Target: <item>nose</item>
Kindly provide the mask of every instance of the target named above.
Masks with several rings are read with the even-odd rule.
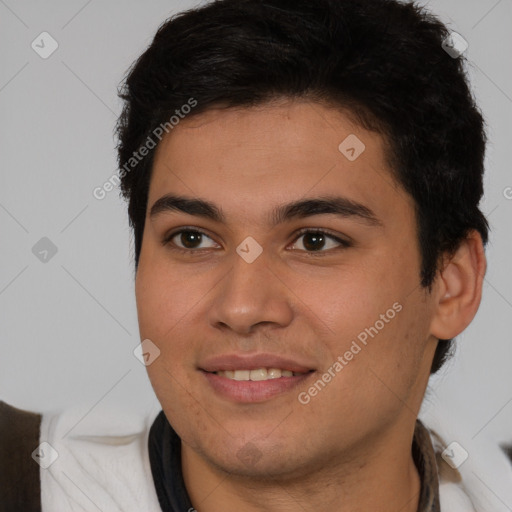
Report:
[[[219,286],[215,288],[215,294],[210,311],[210,324],[219,329],[230,330],[239,335],[245,335],[250,334],[265,325],[265,329],[272,327],[285,327],[291,323],[293,316],[293,310],[292,305],[293,293],[280,276],[278,267],[273,269],[264,251],[253,263],[248,263],[236,254],[234,258],[233,266]]]

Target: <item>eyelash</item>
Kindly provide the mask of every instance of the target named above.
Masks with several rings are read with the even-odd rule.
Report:
[[[317,228],[303,228],[297,232],[293,244],[295,244],[299,238],[305,234],[310,234],[323,235],[335,241],[340,244],[340,247],[332,248],[328,250],[310,251],[299,251],[311,256],[322,256],[335,250],[340,249],[345,249],[351,247],[351,243],[336,236],[325,230]],[[191,232],[200,234],[212,239],[207,233],[197,228],[189,227],[185,227],[166,235],[162,242],[162,245],[167,246],[172,250],[189,255],[194,255],[194,253],[201,255],[203,251],[208,249],[185,249],[175,245],[175,244],[170,241],[177,235],[187,232]]]

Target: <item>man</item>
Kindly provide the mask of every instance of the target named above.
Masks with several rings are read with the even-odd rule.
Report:
[[[488,225],[480,209],[485,141],[483,122],[466,82],[456,38],[435,18],[416,6],[389,0],[221,0],[181,14],[162,25],[152,44],[131,69],[121,96],[126,103],[118,126],[120,178],[135,236],[136,293],[143,357],[162,412],[136,428],[116,418],[98,428],[65,438],[77,419],[69,415],[42,420],[40,440],[47,443],[42,459],[54,450],[61,460],[41,470],[42,509],[61,510],[264,511],[310,510],[432,512],[436,511],[503,510],[504,484],[467,488],[458,464],[445,462],[463,453],[417,419],[430,375],[443,366],[453,339],[468,326],[480,305]],[[512,469],[503,451],[492,452],[501,475],[512,476]]]

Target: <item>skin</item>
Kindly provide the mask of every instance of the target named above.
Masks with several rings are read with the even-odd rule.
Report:
[[[155,157],[140,260],[136,278],[136,293],[141,339],[151,338],[162,353],[146,370],[166,416],[182,440],[182,465],[185,483],[194,507],[201,512],[317,510],[348,511],[417,511],[420,480],[411,455],[412,438],[438,339],[448,339],[460,333],[470,322],[479,306],[485,262],[481,239],[473,231],[455,254],[444,260],[430,294],[420,286],[420,261],[413,201],[394,180],[386,163],[384,139],[377,133],[364,130],[344,112],[315,102],[283,100],[245,109],[214,109],[183,120],[162,142]],[[260,403],[240,404],[217,395],[198,368],[206,357],[234,352],[250,354],[264,352],[307,360],[316,372],[296,389]],[[307,197],[315,198],[338,194],[371,208],[381,224],[372,225],[359,218],[322,214],[271,225],[268,215],[275,206]],[[374,324],[397,302],[403,307],[322,390],[305,405],[298,401],[299,392],[307,391],[350,347],[358,334]],[[225,224],[176,211],[165,211],[151,217],[150,208],[160,197],[169,193],[204,199],[216,204],[226,216]],[[165,236],[187,226],[207,233],[185,254],[172,249],[187,247],[179,233],[164,245]],[[349,161],[337,148],[349,134],[355,134],[367,147],[355,161]],[[250,235],[264,250],[250,265],[235,250]],[[310,236],[296,234],[300,228],[321,228],[351,243],[347,248],[329,237],[312,244]],[[257,454],[248,460],[240,454]]]

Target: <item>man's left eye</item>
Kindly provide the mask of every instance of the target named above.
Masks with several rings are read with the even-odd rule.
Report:
[[[301,243],[304,248],[299,250],[304,250],[307,252],[326,252],[326,250],[332,249],[340,246],[344,247],[348,247],[351,245],[346,241],[341,239],[324,231],[318,230],[311,230],[307,231],[303,231],[296,240],[295,245],[300,238],[304,239]]]

